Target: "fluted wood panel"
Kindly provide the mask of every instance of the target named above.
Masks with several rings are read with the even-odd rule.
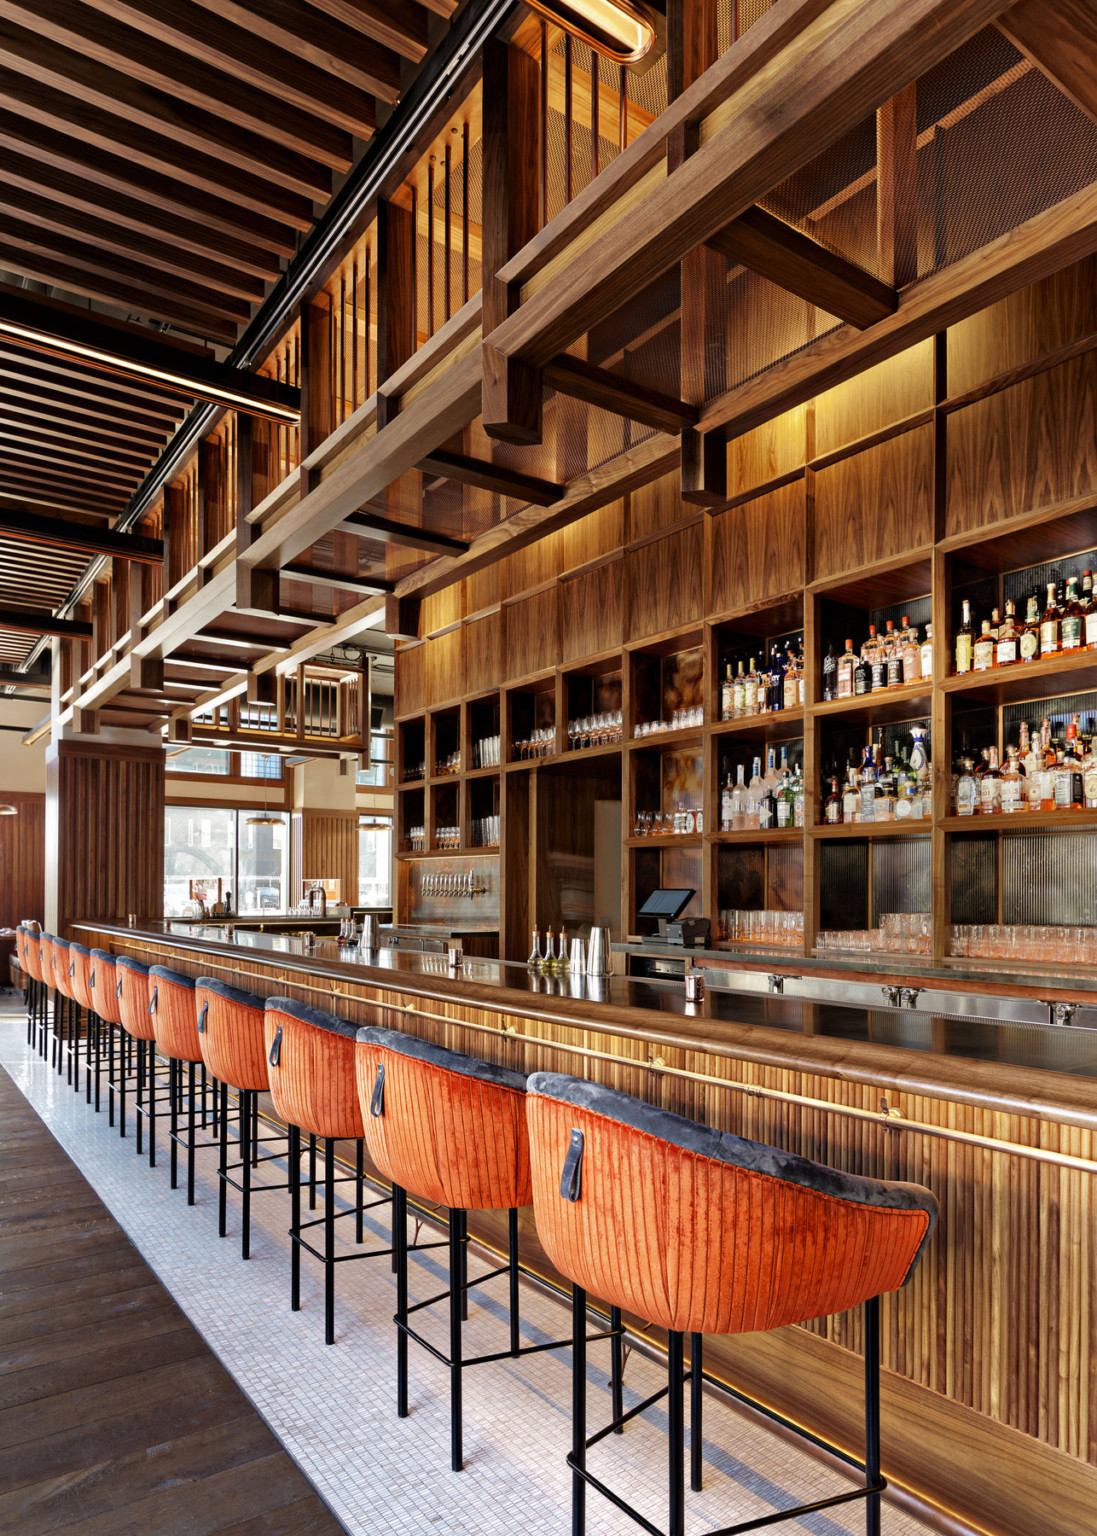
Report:
[[[885,1208],[837,1198],[759,1172],[698,1155],[582,1107],[534,1094],[527,1099],[535,1213],[541,1243],[557,1268],[593,1294],[662,1327],[675,1331],[724,1334],[762,1331],[844,1311],[872,1297],[897,1290],[907,1278],[931,1221],[925,1210]],[[581,1194],[574,1203],[561,1197],[561,1178],[574,1129],[584,1135]]]
[[[624,560],[616,557],[561,583],[561,660],[565,664],[621,646],[624,638]]]
[[[815,476],[815,577],[821,578],[931,544],[934,537],[933,496],[933,426],[929,423],[819,470]]]
[[[268,1057],[279,1027],[282,1032],[277,1063],[268,1063],[269,1088],[277,1113],[287,1122],[308,1133],[328,1137],[359,1139],[364,1132],[356,1085],[354,1060],[355,1040],[308,1023],[270,1007],[265,1014],[264,1037]]]
[[[527,598],[508,605],[504,610],[506,671],[509,677],[520,678],[553,667],[559,659],[558,604],[556,586],[552,586]]]
[[[62,932],[76,919],[125,923],[132,912],[142,924],[161,917],[163,909],[164,828],[164,758],[162,750],[114,747],[62,742],[48,752],[46,805],[47,857],[46,925],[51,931]]]
[[[803,585],[805,569],[805,485],[802,479],[713,517],[712,611],[718,613],[744,608],[774,596],[794,591]]]
[[[1093,1303],[1092,1235],[1097,1226],[1097,1178],[953,1142],[887,1129],[877,1117],[883,1096],[910,1121],[1097,1159],[1097,1132],[1056,1122],[1050,1111],[1016,1114],[996,1107],[993,1086],[954,1096],[948,1084],[970,1064],[918,1057],[919,1091],[909,1089],[909,1054],[878,1047],[872,1059],[890,1063],[864,1078],[847,1062],[830,1073],[799,1054],[795,1037],[786,1038],[780,1064],[737,1057],[701,1039],[683,1042],[684,1023],[630,1011],[624,1033],[585,1004],[586,1025],[550,1018],[551,1000],[539,1001],[539,1017],[519,1020],[457,995],[425,999],[341,979],[337,1003],[324,977],[287,974],[284,968],[235,956],[226,979],[257,991],[293,996],[312,1006],[337,1006],[341,1017],[356,1023],[382,1023],[522,1072],[555,1071],[587,1076],[667,1109],[852,1173],[927,1185],[941,1204],[939,1225],[909,1286],[883,1300],[884,1460],[886,1473],[998,1536],[1073,1536],[1089,1527],[1097,1492],[1097,1310]],[[861,1416],[860,1317],[849,1313],[766,1334],[710,1339],[706,1357],[715,1372],[855,1451]],[[874,1118],[862,1121],[671,1077],[660,1066],[859,1108]],[[114,937],[109,947],[147,960],[169,951],[158,944]],[[1004,1092],[1026,1098],[1026,1075],[1002,1065],[992,1075]],[[531,1223],[523,1222],[523,1254],[550,1275]],[[506,1232],[495,1217],[480,1216],[470,1227],[503,1246]],[[575,1055],[566,1046],[605,1052],[635,1064],[623,1065]],[[181,951],[167,963],[197,974],[194,955]],[[448,1021],[419,1018],[384,1005],[417,1006]],[[516,1023],[524,1039],[504,1033]],[[207,958],[199,968],[219,975]]]
[[[214,1078],[237,1089],[266,1090],[269,1084],[263,1007],[253,1008],[204,987],[196,986],[194,998],[196,1012],[200,1017],[205,1007],[204,1030],[198,1037],[202,1058]]]
[[[373,1043],[357,1043],[355,1059],[358,1095],[369,1153],[386,1177],[420,1199],[464,1210],[507,1210],[528,1205],[532,1198],[525,1093],[413,1059]],[[373,1116],[370,1107],[379,1068],[384,1064],[383,1113]]]
[[[305,809],[292,815],[293,853],[296,882],[323,879],[341,879],[343,900],[354,906],[358,899],[358,812],[338,812]]]
[[[638,639],[700,621],[704,612],[703,551],[703,531],[701,523],[697,521],[629,552],[626,556],[626,576],[630,639]]]
[[[947,421],[946,532],[959,533],[1097,489],[1097,354],[1090,353],[955,412]]]
[[[153,1032],[158,1048],[167,1056],[190,1062],[199,1062],[202,1058],[200,1041],[197,1031],[197,1018],[194,987],[171,981],[162,976],[152,975],[150,981]]]

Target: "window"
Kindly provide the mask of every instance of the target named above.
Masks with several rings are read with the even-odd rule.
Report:
[[[241,777],[281,781],[283,777],[283,758],[277,754],[265,754],[250,752],[239,753],[239,763],[238,772]]]
[[[231,773],[231,753],[227,750],[198,747],[188,749],[169,755],[166,761],[166,772],[206,774],[226,776]]]
[[[376,731],[371,734],[371,745],[370,766],[364,769],[359,768],[356,773],[356,785],[366,787],[385,787],[389,784],[388,773],[393,761],[392,743],[393,739],[391,732]]]
[[[369,814],[359,821],[359,881],[358,904],[368,908],[387,908],[391,906],[392,842],[392,817]]]
[[[199,808],[168,805],[165,812],[165,865],[164,910],[166,918],[187,915],[191,881],[220,879],[222,899],[231,901],[232,909],[242,915],[285,912],[288,901],[289,817],[284,813],[271,813],[276,819],[269,825],[255,825],[248,821],[258,813],[256,808],[237,809],[217,807]]]

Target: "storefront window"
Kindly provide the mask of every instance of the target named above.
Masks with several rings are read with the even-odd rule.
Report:
[[[220,881],[219,896],[241,915],[284,912],[288,901],[288,816],[278,812],[272,824],[256,825],[248,821],[259,813],[253,809],[168,806],[165,813],[165,866],[164,913],[167,918],[187,915],[189,903],[200,890],[209,903],[218,899],[216,881]]]
[[[361,906],[374,908],[386,908],[391,906],[392,838],[392,818],[371,815],[361,820],[359,826],[359,882],[358,901]]]

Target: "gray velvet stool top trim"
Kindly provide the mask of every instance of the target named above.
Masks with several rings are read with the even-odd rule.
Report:
[[[147,977],[150,973],[150,968],[139,961],[129,956],[118,956],[116,963],[121,966],[139,975]]]
[[[195,985],[194,978],[159,965],[155,965],[149,968],[149,975],[160,981],[161,980],[193,990]]]
[[[67,950],[70,946],[70,941],[68,941],[56,936],[50,936],[50,942],[55,946],[63,948]]]
[[[358,1026],[322,1010],[312,1008],[295,1000],[285,997],[274,997],[266,999],[266,1009],[275,1010],[299,1021],[352,1040],[356,1037]]]
[[[99,964],[108,964],[114,966],[117,962],[117,957],[111,953],[102,949],[94,948],[90,951],[92,956]]]
[[[538,1072],[529,1076],[527,1092],[588,1110],[693,1153],[811,1189],[823,1195],[881,1208],[925,1211],[930,1217],[927,1240],[937,1219],[938,1205],[933,1193],[917,1184],[884,1181],[845,1173],[794,1154],[736,1136],[651,1105],[616,1090],[568,1075]]]
[[[74,952],[81,955],[90,957],[92,951],[76,941],[70,941],[69,944],[70,953]]]
[[[211,992],[229,1002],[261,1012],[265,1011],[266,999],[244,990],[233,987],[215,978],[200,976],[195,983],[196,988],[202,988]]]
[[[44,930],[40,932],[39,937],[40,941],[47,941],[52,943],[54,940],[54,936],[47,931]]]
[[[525,1074],[472,1057],[404,1033],[376,1026],[363,1026],[356,1031],[358,1043],[371,1044],[455,1073],[519,1092],[526,1092],[527,1078]]]

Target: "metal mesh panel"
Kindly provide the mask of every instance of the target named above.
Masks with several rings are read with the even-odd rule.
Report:
[[[1080,576],[1084,570],[1097,571],[1097,549],[1092,549],[1084,552],[1007,573],[1003,579],[1003,602],[1012,599],[1017,606],[1018,613],[1023,617],[1026,600],[1035,589],[1039,594],[1041,611],[1046,603],[1046,590],[1049,583],[1054,582],[1058,585],[1064,585],[1067,578],[1072,575]]]
[[[734,270],[730,287],[731,303],[728,369],[728,386],[732,387],[764,372],[775,363],[788,358],[839,326],[839,320],[772,283],[758,274],[740,268]]]
[[[721,54],[772,8],[773,0],[719,0],[717,16],[718,46]]]
[[[868,117],[761,200],[762,207],[871,273],[877,273],[876,216],[876,124],[874,116]]]

